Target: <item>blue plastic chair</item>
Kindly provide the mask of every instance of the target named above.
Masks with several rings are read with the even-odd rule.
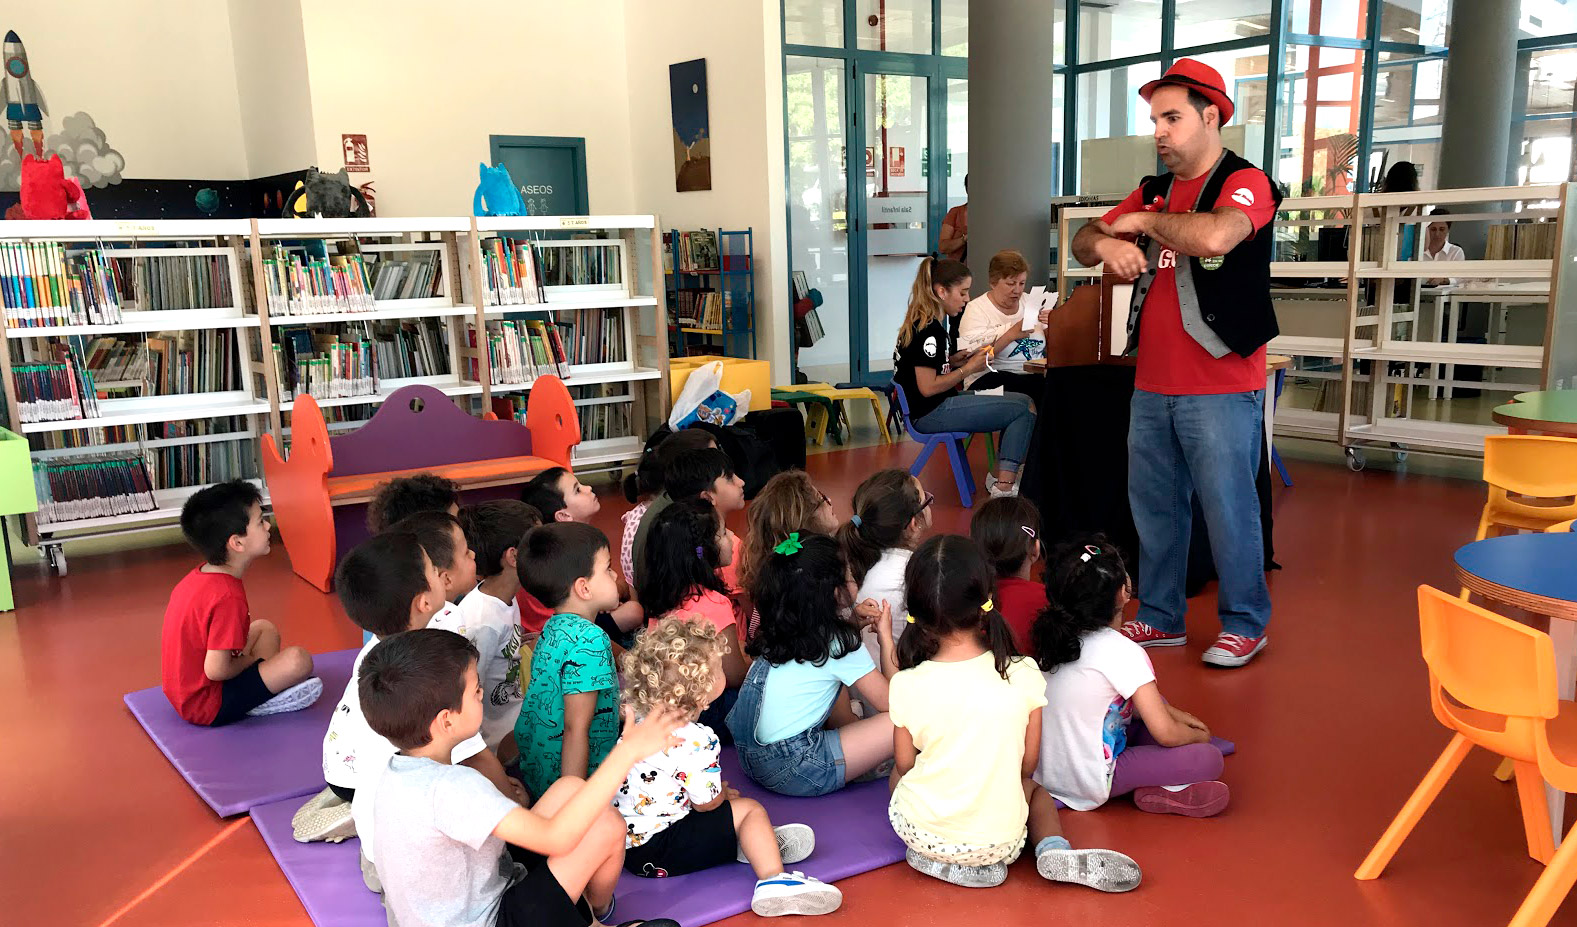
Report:
[[[1292,487],[1293,483],[1279,453],[1273,442],[1272,435],[1271,452],[1271,460],[1279,475],[1284,487]],[[1280,369],[1276,371],[1273,408],[1279,406],[1279,398],[1282,393],[1286,377],[1286,369]]]
[[[945,447],[951,464],[953,475],[962,506],[967,509],[972,507],[973,499],[972,475],[970,471],[966,454],[966,442],[972,437],[970,432],[945,432],[925,433],[918,431],[911,420],[909,406],[902,388],[894,382],[892,388],[904,428],[911,437],[924,445],[908,472],[917,477],[938,446]]]

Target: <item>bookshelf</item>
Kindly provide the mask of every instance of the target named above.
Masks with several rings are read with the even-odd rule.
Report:
[[[1410,452],[1452,457],[1480,457],[1484,435],[1501,432],[1489,418],[1496,401],[1480,401],[1479,394],[1506,394],[1545,388],[1552,379],[1552,348],[1561,332],[1573,331],[1577,319],[1554,298],[1560,278],[1557,255],[1573,190],[1569,184],[1284,199],[1276,221],[1276,259],[1272,265],[1272,290],[1282,333],[1268,344],[1269,352],[1294,358],[1275,419],[1275,433],[1341,444],[1351,469],[1363,469],[1367,450],[1380,449],[1403,458]],[[1104,213],[1105,207],[1069,206],[1060,212],[1058,278],[1065,284],[1098,280],[1101,269],[1076,266],[1069,245],[1079,225]],[[1421,261],[1426,226],[1438,218],[1447,224],[1483,258],[1452,262]],[[1458,336],[1472,306],[1489,316],[1485,338]],[[1451,214],[1435,217],[1428,212],[1441,206]]]
[[[7,424],[28,440],[41,510],[23,517],[23,534],[63,574],[67,564],[60,544],[68,538],[143,530],[171,522],[188,496],[214,481],[239,477],[261,482],[254,443],[268,406],[266,394],[250,388],[243,374],[245,345],[260,323],[246,311],[244,252],[249,222],[224,220],[154,222],[98,221],[0,223],[0,308],[6,337],[0,360]]]
[[[681,356],[693,353],[755,358],[755,291],[753,253],[753,230],[702,229],[693,231],[671,230],[664,234],[663,267],[673,317],[669,334],[672,352]]]
[[[42,510],[26,517],[24,537],[64,573],[63,541],[167,526],[192,492],[235,475],[261,483],[257,439],[266,429],[286,444],[297,390],[313,392],[333,433],[358,428],[390,393],[413,382],[433,385],[473,413],[523,414],[535,375],[552,372],[571,386],[587,437],[574,455],[578,469],[617,470],[638,459],[645,437],[667,415],[668,359],[659,228],[653,216],[23,222],[0,224],[0,314],[6,336],[0,357],[6,424],[29,440]],[[499,239],[524,244],[543,273],[534,304],[501,304],[482,278],[481,248]],[[560,334],[559,353],[505,372],[489,351],[485,333],[506,324]]]

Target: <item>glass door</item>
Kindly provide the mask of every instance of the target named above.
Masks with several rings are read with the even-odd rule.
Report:
[[[822,303],[805,318],[796,317],[793,337],[797,349],[796,366],[810,381],[836,383],[851,379],[851,329],[850,224],[847,206],[849,145],[845,131],[849,123],[845,97],[845,65],[840,59],[789,55],[784,61],[788,139],[788,197],[793,291],[797,301],[801,291],[819,293]]]
[[[934,162],[930,157],[933,140],[929,132],[932,80],[923,74],[892,73],[857,67],[855,85],[862,111],[857,116],[857,148],[850,154],[863,156],[863,183],[856,186],[860,197],[863,265],[864,345],[854,360],[859,373],[890,370],[897,332],[906,312],[909,293],[920,262],[935,246],[940,217],[933,215],[941,201],[933,202],[932,186]]]

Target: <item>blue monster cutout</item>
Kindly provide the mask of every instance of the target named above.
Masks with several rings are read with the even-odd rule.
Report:
[[[505,166],[490,167],[484,163],[479,163],[480,180],[473,198],[473,213],[477,216],[522,216],[528,214],[518,189]]]

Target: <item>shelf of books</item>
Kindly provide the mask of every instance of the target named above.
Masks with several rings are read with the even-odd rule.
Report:
[[[639,458],[645,436],[666,416],[668,363],[665,306],[659,260],[661,242],[654,216],[592,216],[584,217],[478,217],[463,253],[465,289],[479,309],[479,320],[466,324],[467,375],[485,384],[484,400],[497,415],[522,419],[532,383],[543,373],[561,377],[581,408],[582,442],[573,460],[579,470],[617,469]]]
[[[671,350],[679,354],[701,353],[754,358],[755,298],[753,255],[753,230],[704,229],[691,231],[672,230],[663,234],[663,268],[670,302],[673,308],[669,334]]]
[[[0,356],[7,424],[28,438],[41,510],[23,521],[26,542],[52,548],[52,563],[63,538],[152,528],[173,521],[186,497],[205,485],[232,478],[258,479],[256,440],[267,395],[250,389],[243,374],[245,342],[260,322],[246,311],[244,254],[250,225],[247,221],[101,222],[0,222],[0,309],[7,338]]]
[[[535,376],[555,373],[575,390],[586,441],[577,451],[576,464],[613,470],[638,458],[644,437],[666,416],[668,362],[665,309],[655,218],[650,216],[573,217],[35,222],[0,223],[0,315],[6,335],[0,355],[7,425],[29,438],[42,508],[26,521],[26,540],[58,554],[62,540],[169,524],[192,491],[228,478],[260,479],[257,437],[267,429],[288,446],[288,418],[298,395],[314,395],[333,433],[358,428],[392,392],[413,382],[434,385],[472,412],[524,409]]]
[[[1281,334],[1268,344],[1269,352],[1293,357],[1275,418],[1276,434],[1340,443],[1353,469],[1364,467],[1364,451],[1375,448],[1402,458],[1409,452],[1449,456],[1481,456],[1483,435],[1501,431],[1492,423],[1491,410],[1517,392],[1542,389],[1550,382],[1556,333],[1577,325],[1574,311],[1557,298],[1560,247],[1574,188],[1571,184],[1286,198],[1276,218],[1271,288]],[[1446,239],[1464,249],[1461,260],[1431,260],[1445,249],[1429,247],[1430,226],[1443,226]],[[1071,228],[1101,214],[1100,208],[1066,207],[1062,227]],[[1100,268],[1063,267],[1061,276],[1099,278]],[[1063,247],[1063,261],[1072,261],[1071,249]]]

